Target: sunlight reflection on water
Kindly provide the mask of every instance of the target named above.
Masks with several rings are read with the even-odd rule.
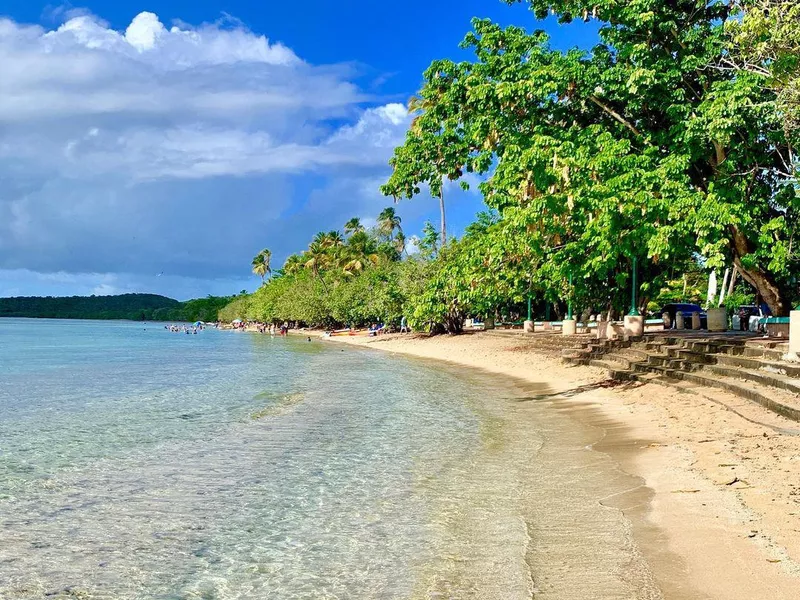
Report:
[[[0,320],[0,365],[0,598],[179,598],[529,598],[531,583],[525,559],[529,529],[516,507],[523,501],[529,464],[541,442],[529,428],[522,436],[513,422],[520,405],[507,400],[512,390],[454,370],[363,350],[343,349],[318,342],[209,330],[197,336],[170,334],[157,324]]]

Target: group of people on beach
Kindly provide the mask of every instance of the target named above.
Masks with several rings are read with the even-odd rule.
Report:
[[[285,322],[281,325],[277,325],[273,323],[264,323],[256,321],[254,322],[236,322],[232,323],[232,328],[241,331],[254,330],[259,333],[265,334],[267,333],[273,336],[277,335],[284,336],[288,335],[289,327],[289,323]]]
[[[188,325],[176,325],[173,324],[169,325],[165,325],[163,328],[173,333],[183,333],[191,335],[196,334],[204,329],[204,326],[200,325],[186,326]]]
[[[288,323],[285,323],[278,327],[273,323],[269,324],[261,323],[257,323],[255,324],[257,332],[262,333],[268,333],[272,336],[276,335],[276,333],[282,336],[288,335]]]

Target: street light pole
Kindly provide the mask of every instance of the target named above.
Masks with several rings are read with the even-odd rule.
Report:
[[[632,277],[631,300],[631,310],[628,316],[640,316],[637,306],[637,290],[638,286],[637,277],[637,258],[634,256],[632,260]]]
[[[568,320],[572,320],[573,316],[572,311],[572,298],[573,276],[571,272],[569,275],[568,304],[568,317],[567,315]]]

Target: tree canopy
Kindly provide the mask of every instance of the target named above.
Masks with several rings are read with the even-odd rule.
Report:
[[[732,44],[725,25],[735,17],[735,7],[727,2],[640,0],[634,2],[565,0],[555,1],[531,0],[530,7],[540,20],[552,12],[564,24],[578,18],[600,21],[600,44],[591,50],[553,51],[547,35],[476,19],[462,46],[474,51],[474,61],[435,60],[425,73],[416,118],[405,144],[396,150],[393,160],[394,173],[387,187],[409,196],[420,192],[422,185],[440,186],[442,177],[454,179],[469,171],[482,175],[485,202],[529,235],[542,263],[536,278],[555,293],[571,273],[581,288],[588,282],[618,285],[634,257],[656,264],[679,261],[698,253],[709,267],[720,267],[732,261],[778,315],[786,312],[797,256],[792,244],[798,201],[793,181],[792,150],[774,102],[775,96],[760,74],[715,68]]]
[[[407,245],[416,253],[410,259],[400,220],[391,206],[381,213],[375,231],[365,232],[357,218],[345,224],[345,233],[319,234],[306,251],[287,260],[282,273],[292,276],[271,288],[304,297],[296,309],[258,314],[302,314],[305,323],[342,323],[392,319],[403,313],[416,328],[458,332],[466,316],[517,315],[526,303],[562,314],[567,300],[583,311],[657,309],[662,302],[701,299],[709,272],[733,266],[743,279],[731,298],[763,299],[777,316],[786,314],[796,298],[800,261],[795,240],[798,218],[798,82],[800,75],[800,8],[795,0],[502,0],[508,4],[526,3],[539,21],[553,16],[563,25],[587,20],[599,24],[599,43],[591,49],[554,50],[546,33],[475,19],[461,46],[473,53],[471,60],[434,60],[423,75],[422,87],[408,105],[413,118],[405,140],[389,161],[393,171],[380,191],[398,200],[428,193],[439,198],[442,212],[440,236],[429,222]],[[466,175],[478,183],[487,208],[458,240],[445,235],[444,190],[452,182],[467,188]],[[637,308],[629,305],[634,265],[639,275]]]

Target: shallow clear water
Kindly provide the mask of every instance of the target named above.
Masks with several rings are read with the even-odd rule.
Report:
[[[197,335],[171,334],[158,324],[0,319],[0,597],[5,598],[309,598],[531,598],[529,488],[541,439],[526,423],[512,389],[477,374],[319,341],[210,330]]]

